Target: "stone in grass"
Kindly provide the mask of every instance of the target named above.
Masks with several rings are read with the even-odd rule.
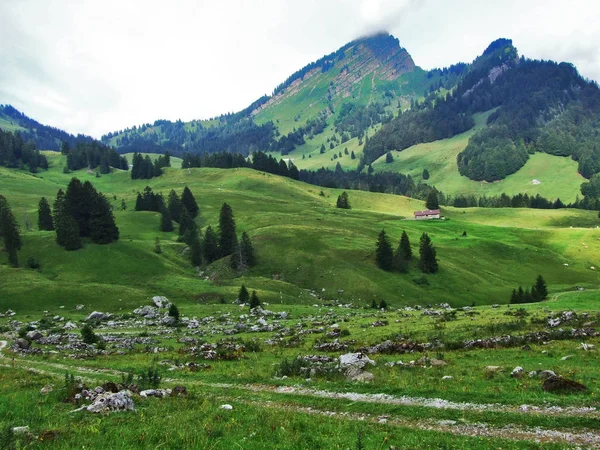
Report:
[[[110,314],[106,314],[102,312],[96,311],[94,311],[88,315],[86,319],[87,320],[105,320],[109,318],[110,316]]]
[[[152,300],[155,306],[159,308],[167,308],[171,305],[169,301],[166,297],[162,296],[153,296]]]
[[[36,341],[42,338],[43,337],[42,333],[37,330],[33,330],[28,332],[27,332],[26,336],[28,340]]]
[[[233,409],[232,405],[228,404],[224,404],[220,406],[220,409],[228,410],[232,410]]]
[[[358,382],[369,382],[373,381],[375,377],[371,372],[365,371],[359,368],[355,367],[350,367],[346,373],[346,377],[347,381]]]
[[[42,395],[46,395],[53,391],[53,385],[45,385],[45,386],[41,388],[40,393]]]
[[[587,392],[588,388],[584,385],[580,383],[559,376],[555,376],[547,379],[543,382],[542,388],[544,391],[558,394],[565,394],[581,392]]]
[[[20,426],[18,427],[13,427],[12,430],[13,434],[16,435],[22,435],[29,434],[30,429],[29,426]]]
[[[171,389],[148,389],[150,390],[145,390],[140,392],[139,395],[142,397],[154,397],[163,398],[171,395],[172,392]]]
[[[25,339],[21,338],[18,338],[16,341],[16,346],[20,349],[26,350],[29,349],[30,345],[29,341]]]
[[[132,410],[130,411],[135,411],[134,404],[129,391],[124,390],[117,393],[106,393],[98,395],[91,405],[90,405],[85,408],[88,412],[97,413],[105,413],[125,411]]]
[[[524,369],[520,366],[518,366],[514,368],[510,376],[513,378],[522,378],[523,376],[523,371]]]
[[[340,356],[339,361],[341,366],[347,368],[356,368],[363,369],[367,364],[376,365],[375,361],[371,360],[368,356],[362,353],[349,353]]]

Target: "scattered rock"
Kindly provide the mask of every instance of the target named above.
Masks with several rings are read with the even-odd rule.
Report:
[[[579,392],[585,392],[588,390],[586,386],[580,383],[558,376],[553,376],[555,377],[550,377],[543,382],[542,388],[544,391],[549,392],[560,394],[565,394]]]
[[[453,378],[453,376],[451,376],[445,375],[447,376],[444,376],[443,375],[442,380],[452,380]]]
[[[496,372],[500,372],[504,369],[500,366],[487,366],[486,369],[489,372],[498,373]]]
[[[77,328],[77,325],[74,323],[70,321],[63,326],[63,329],[68,330],[73,330]]]
[[[581,343],[581,349],[585,351],[589,351],[595,348],[595,345],[593,344]]]
[[[154,304],[157,308],[167,308],[171,305],[169,301],[166,297],[162,296],[153,296],[152,300]]]
[[[43,337],[42,333],[37,330],[32,330],[34,331],[29,331],[26,335],[27,339],[31,340],[36,341],[42,338]]]
[[[53,385],[45,385],[42,389],[41,387],[40,394],[42,395],[46,395],[51,392],[53,391]]]
[[[438,359],[433,358],[429,360],[429,364],[433,367],[440,367],[447,366],[448,364],[446,361]]]
[[[106,314],[98,311],[94,311],[87,316],[86,320],[98,320],[100,321],[108,319],[110,316],[110,314]]]
[[[511,377],[516,378],[522,378],[523,376],[523,368],[520,366],[518,366],[514,368],[510,375]]]
[[[16,343],[16,346],[20,349],[26,350],[30,348],[30,342],[27,340],[22,338],[18,338],[15,343]]]
[[[78,304],[75,309],[78,311],[80,311],[84,309],[84,305],[82,304]]]
[[[125,411],[132,410],[130,411],[135,411],[134,404],[129,391],[125,390],[117,393],[104,393],[97,396],[91,405],[84,407],[88,412],[97,413],[105,413]]]
[[[537,377],[544,380],[554,377],[557,377],[556,373],[554,371],[550,370],[544,370],[537,373]]]
[[[12,430],[13,434],[16,435],[20,435],[29,434],[30,430],[29,426],[20,426],[18,427],[13,427]]]
[[[348,381],[359,382],[369,382],[373,381],[375,377],[371,372],[365,371],[359,368],[355,367],[350,367],[346,373],[346,378]]]
[[[339,360],[341,367],[351,368],[350,367],[354,368],[363,369],[367,364],[376,365],[375,361],[371,360],[369,357],[362,353],[350,353],[339,356]]]
[[[186,386],[178,385],[172,389],[171,395],[174,396],[187,396],[188,394]]]
[[[561,360],[564,361],[568,360],[574,357],[572,356],[574,355],[567,355],[563,357],[562,356]]]
[[[160,316],[160,313],[158,309],[154,307],[150,306],[142,306],[144,307],[137,308],[133,310],[133,314],[138,315],[147,319],[152,319],[156,318]]]
[[[167,389],[148,389],[150,390],[145,390],[140,392],[139,395],[142,397],[156,397],[163,398],[171,395],[172,391],[173,390]]]
[[[233,409],[232,405],[228,404],[224,404],[220,406],[220,409],[228,410],[232,410]]]

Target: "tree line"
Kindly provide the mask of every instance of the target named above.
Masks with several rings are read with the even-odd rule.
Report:
[[[75,146],[71,146],[68,141],[63,141],[61,148],[61,153],[67,156],[66,170],[71,171],[89,168],[99,168],[99,172],[103,174],[110,173],[111,167],[122,170],[129,170],[128,161],[124,156],[120,156],[115,150],[97,141],[83,142],[76,142]]]
[[[548,296],[548,292],[547,287],[542,275],[538,275],[536,282],[530,289],[526,289],[524,290],[522,286],[519,286],[518,289],[513,289],[510,299],[510,304],[518,304],[540,302],[546,300]]]
[[[33,140],[24,141],[19,133],[6,132],[0,129],[0,166],[23,169],[27,168],[30,172],[35,173],[40,169],[44,170],[48,170],[48,162],[46,158],[39,150]]]
[[[149,179],[160,176],[163,172],[163,168],[171,166],[169,153],[168,151],[163,155],[158,157],[153,164],[152,160],[149,155],[143,156],[139,153],[134,153],[131,174],[131,179]]]

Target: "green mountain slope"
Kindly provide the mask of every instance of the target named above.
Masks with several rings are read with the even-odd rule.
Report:
[[[0,264],[0,281],[3,292],[0,309],[18,305],[21,310],[41,310],[38,298],[72,306],[84,298],[94,308],[117,308],[138,305],[151,295],[164,294],[178,302],[190,303],[223,297],[228,302],[233,300],[241,283],[257,291],[268,302],[301,303],[313,304],[315,295],[331,300],[363,304],[382,299],[393,305],[447,301],[457,305],[506,302],[514,286],[531,284],[539,272],[543,273],[553,292],[568,290],[577,285],[592,287],[598,283],[598,274],[589,268],[600,264],[600,245],[595,245],[594,229],[569,227],[596,226],[596,213],[576,210],[470,209],[467,215],[462,209],[446,208],[443,213],[451,220],[437,222],[402,220],[425,206],[422,202],[395,195],[350,191],[351,210],[338,210],[334,205],[340,190],[319,188],[292,180],[247,169],[167,169],[163,176],[148,181],[131,180],[128,173],[119,171],[97,178],[83,170],[70,174],[61,173],[65,156],[49,153],[50,171],[34,174],[0,167],[0,190],[7,198],[19,222],[23,225],[26,214],[34,224],[39,197],[53,198],[59,188],[65,188],[72,175],[90,181],[111,200],[121,235],[119,242],[104,246],[88,243],[79,251],[67,252],[56,245],[54,232],[23,231],[24,244],[18,258],[23,263],[33,256],[41,263],[41,270],[12,269]],[[192,267],[175,233],[159,233],[159,213],[133,211],[136,194],[147,185],[166,195],[172,188],[180,192],[185,184],[189,186],[200,205],[199,227],[217,226],[220,206],[224,201],[232,206],[239,233],[246,230],[253,240],[258,258],[258,265],[240,277],[230,270],[226,258],[202,268],[202,276]],[[417,241],[424,231],[430,235],[438,251],[440,272],[421,281],[422,275],[414,264],[407,275],[384,272],[375,266],[375,241],[380,229],[386,229],[396,246],[402,230],[406,230],[413,244],[413,252],[418,253]],[[155,237],[160,238],[163,251],[160,255],[153,252]],[[119,210],[122,198],[127,203],[127,211]],[[30,296],[33,288],[40,295]],[[3,252],[0,257],[3,264],[6,256]]]

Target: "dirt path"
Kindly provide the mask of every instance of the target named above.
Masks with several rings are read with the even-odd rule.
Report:
[[[239,389],[251,392],[275,393],[281,396],[281,400],[260,402],[236,398],[238,402],[276,409],[340,418],[344,420],[367,421],[373,423],[450,433],[455,435],[516,440],[528,440],[540,443],[546,442],[600,448],[600,435],[597,431],[579,430],[560,430],[522,427],[512,424],[502,427],[494,427],[484,423],[462,423],[451,420],[434,420],[425,418],[421,420],[413,420],[399,416],[329,411],[286,403],[285,396],[293,395],[312,396],[316,398],[343,399],[358,402],[468,411],[542,415],[600,417],[600,412],[595,408],[587,408],[548,406],[540,407],[523,405],[519,406],[496,404],[489,404],[454,402],[437,398],[410,397],[406,396],[398,397],[385,394],[370,394],[319,390],[295,386],[281,386],[253,384],[206,383],[201,381],[174,379],[168,379],[172,383],[183,383],[187,385],[228,390]],[[29,360],[20,357],[15,368],[53,376],[63,377],[66,371],[95,376],[94,378],[82,377],[87,381],[100,382],[105,375],[119,376],[125,372],[109,369],[99,369],[69,366],[63,364]],[[7,358],[1,351],[8,345],[6,340],[0,340],[0,358]],[[12,364],[0,364],[0,367],[12,367]]]

